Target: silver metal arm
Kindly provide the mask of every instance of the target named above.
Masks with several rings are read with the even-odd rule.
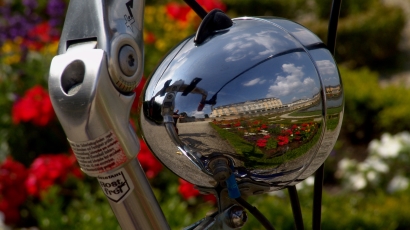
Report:
[[[60,121],[71,146],[83,171],[90,176],[97,178],[115,214],[122,229],[169,229],[167,222],[138,161],[136,156],[140,149],[138,139],[129,122],[129,116],[132,103],[135,98],[134,89],[142,77],[143,65],[143,47],[142,33],[144,1],[140,0],[121,1],[105,0],[71,0],[68,11],[59,47],[59,54],[53,60],[50,68],[49,87],[50,95],[54,109]]]

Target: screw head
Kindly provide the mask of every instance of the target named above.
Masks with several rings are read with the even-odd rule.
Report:
[[[137,70],[138,68],[137,59],[136,61],[137,55],[134,49],[129,45],[125,45],[120,49],[118,57],[120,68],[124,75],[128,76],[132,76]]]

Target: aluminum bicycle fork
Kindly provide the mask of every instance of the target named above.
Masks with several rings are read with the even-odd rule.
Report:
[[[138,139],[129,122],[129,116],[132,103],[135,98],[134,89],[141,79],[143,70],[143,42],[142,35],[144,4],[144,0],[128,0],[124,1],[104,0],[71,0],[69,6],[59,46],[58,54],[51,63],[49,81],[49,91],[54,109],[80,166],[83,171],[90,176],[97,178],[122,229],[169,229],[167,222],[138,161],[136,156],[140,149]]]

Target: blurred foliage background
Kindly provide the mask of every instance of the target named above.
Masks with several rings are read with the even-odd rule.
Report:
[[[335,58],[338,62],[345,94],[345,112],[343,125],[339,139],[332,153],[326,162],[325,184],[323,206],[323,229],[410,229],[410,205],[409,185],[410,173],[408,167],[410,160],[410,91],[410,35],[409,30],[410,0],[343,0],[338,32]],[[95,180],[84,175],[80,172],[67,143],[65,136],[51,108],[47,91],[48,72],[51,60],[56,53],[68,0],[0,0],[0,229],[119,229],[118,224],[103,194]],[[163,56],[184,38],[194,33],[201,20],[181,0],[146,0],[144,33],[145,51],[145,77],[135,93],[140,93],[143,84]],[[179,179],[159,163],[142,143],[143,148],[138,157],[144,169],[172,229],[180,229],[200,219],[215,208],[215,201],[212,197],[200,195],[191,184]],[[245,16],[276,16],[291,19],[307,27],[325,41],[331,0],[197,0],[207,11],[218,7],[232,17]],[[292,213],[287,192],[278,192],[249,198],[250,203],[259,208],[278,229],[294,229]],[[306,229],[311,229],[312,177],[298,185]],[[244,229],[262,229],[261,225],[251,215]],[[132,122],[138,124],[135,106],[131,115]]]

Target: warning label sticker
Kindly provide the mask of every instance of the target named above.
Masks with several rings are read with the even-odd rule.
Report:
[[[121,203],[131,192],[134,188],[134,186],[126,171],[123,168],[111,174],[103,176],[98,176],[97,178],[102,189],[106,196],[111,200],[117,203]]]
[[[124,163],[128,160],[127,157],[123,151],[119,142],[117,138],[113,132],[109,130],[109,132],[103,135],[96,139],[90,141],[82,142],[75,142],[68,140],[74,153],[81,168],[84,172],[90,175],[109,171]]]

